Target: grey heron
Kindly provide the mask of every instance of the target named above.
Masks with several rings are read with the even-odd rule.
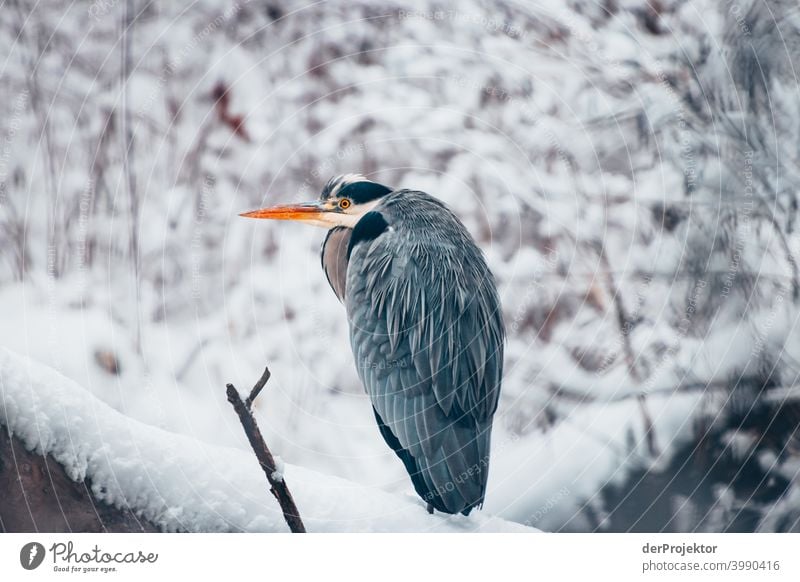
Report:
[[[380,433],[406,467],[415,490],[432,511],[469,514],[472,509],[483,504],[486,492],[492,423],[498,403],[503,369],[504,328],[496,284],[479,248],[458,217],[439,200],[421,191],[395,190],[354,173],[330,179],[316,202],[275,206],[241,214],[252,218],[300,221],[329,229],[321,250],[322,267],[335,294],[344,303],[349,321],[350,339],[358,374],[369,396]]]

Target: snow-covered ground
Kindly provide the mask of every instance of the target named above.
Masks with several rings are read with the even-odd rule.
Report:
[[[254,456],[239,449],[212,445],[139,422],[109,407],[71,380],[40,364],[0,347],[0,421],[31,450],[52,455],[75,481],[90,478],[95,498],[116,506],[128,508],[166,531],[231,531],[280,532],[288,529],[275,499],[271,496],[263,474]],[[282,469],[309,532],[362,532],[531,532],[536,530],[489,516],[481,511],[471,517],[428,515],[423,502],[415,497],[390,494],[307,469],[286,464]]]
[[[151,427],[222,463],[261,491],[244,438],[224,395],[226,381],[246,388],[268,364],[274,376],[256,408],[266,439],[306,488],[305,477],[388,492],[379,498],[405,512],[417,509],[403,466],[381,440],[352,359],[343,309],[328,288],[317,257],[324,232],[290,224],[263,224],[238,218],[238,213],[269,203],[313,198],[331,174],[359,171],[392,186],[424,189],[451,205],[475,236],[498,280],[509,335],[504,385],[494,433],[487,513],[545,529],[598,529],[612,510],[602,492],[609,486],[624,486],[632,471],[672,467],[675,452],[703,439],[701,426],[722,424],[720,441],[756,443],[744,456],[795,484],[794,445],[762,438],[772,417],[745,429],[737,411],[749,409],[767,385],[777,414],[792,417],[800,358],[796,227],[800,114],[795,73],[800,23],[794,0],[613,0],[342,2],[247,1],[42,3],[20,0],[0,25],[0,95],[8,110],[0,125],[0,345],[56,370],[82,387],[112,419]],[[759,513],[773,507],[746,488],[731,511],[757,500]],[[708,497],[722,500],[731,482],[719,482]]]

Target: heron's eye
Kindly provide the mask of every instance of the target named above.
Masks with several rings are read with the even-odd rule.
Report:
[[[338,204],[341,209],[345,210],[349,208],[350,207],[352,203],[349,199],[345,198],[340,200]]]

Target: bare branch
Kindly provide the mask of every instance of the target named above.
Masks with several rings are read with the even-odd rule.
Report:
[[[245,402],[246,407],[250,410],[255,399],[260,393],[270,378],[271,374],[268,367],[266,367],[261,377],[254,386]]]
[[[244,402],[235,387],[231,384],[227,384],[227,399],[232,405],[238,416],[252,448],[263,470],[270,485],[270,491],[277,499],[290,530],[294,533],[306,533],[305,528],[293,498],[283,477],[277,470],[274,458],[265,442],[251,410],[252,403],[264,387],[270,376],[268,367],[253,388],[248,398]]]

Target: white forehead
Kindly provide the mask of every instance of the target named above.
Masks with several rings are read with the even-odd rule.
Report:
[[[341,189],[346,186],[358,182],[371,182],[366,177],[360,174],[352,173],[344,174],[336,177],[331,180],[329,188],[327,188],[327,196],[332,197],[336,197]]]

